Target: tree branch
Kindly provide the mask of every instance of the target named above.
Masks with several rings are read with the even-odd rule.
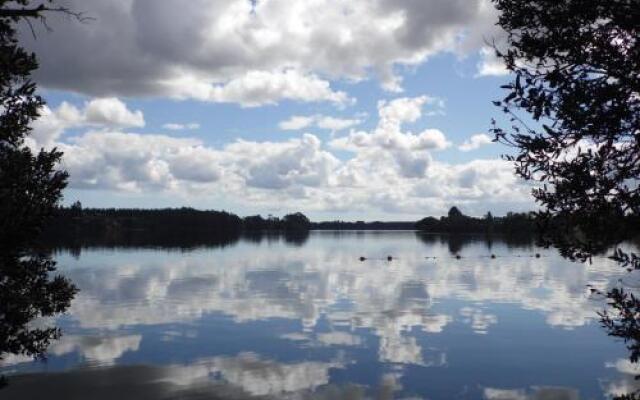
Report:
[[[41,4],[40,6],[32,8],[14,8],[0,9],[0,18],[11,18],[15,19],[24,18],[32,18],[45,19],[44,13],[49,12],[57,12],[72,16],[81,22],[85,22],[89,20],[93,20],[94,18],[86,16],[83,12],[75,12],[65,7],[54,7],[56,8],[47,7]]]
[[[33,8],[8,9],[0,9],[0,18],[10,18],[31,17],[39,17],[41,12],[48,10],[44,5],[40,5],[40,6]]]

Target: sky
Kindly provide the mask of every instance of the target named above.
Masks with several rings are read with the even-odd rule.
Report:
[[[442,216],[454,205],[469,215],[500,214],[534,209],[529,184],[516,178],[511,165],[499,157],[513,150],[493,142],[489,132],[492,117],[505,124],[505,119],[491,102],[504,96],[499,86],[510,78],[487,43],[501,43],[505,34],[496,26],[497,12],[488,0],[108,0],[70,0],[58,2],[91,18],[83,22],[53,14],[46,19],[50,30],[37,25],[35,38],[26,26],[21,27],[21,42],[36,53],[41,65],[34,76],[47,103],[27,142],[33,149],[57,147],[65,153],[61,166],[71,174],[64,196],[65,205],[78,200],[86,207],[190,207],[227,210],[241,215],[264,214],[281,215],[299,210],[314,219],[411,220],[429,215]]]

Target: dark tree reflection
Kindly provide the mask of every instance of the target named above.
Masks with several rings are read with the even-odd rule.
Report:
[[[37,254],[28,257],[2,256],[0,268],[0,360],[5,353],[31,356],[38,358],[43,357],[50,341],[60,336],[60,330],[55,327],[34,327],[30,324],[37,318],[50,316],[63,312],[68,308],[76,290],[74,286],[66,279],[61,276],[50,278],[49,273],[55,269],[55,262],[45,255]],[[0,387],[7,383],[3,376],[0,380]]]
[[[535,235],[530,235],[510,236],[498,234],[489,235],[481,234],[441,234],[421,232],[419,231],[414,234],[420,241],[430,246],[437,242],[439,242],[447,245],[450,253],[453,255],[464,252],[465,247],[470,245],[480,243],[484,244],[487,250],[491,250],[495,240],[505,243],[510,248],[516,248],[524,250],[532,250],[535,243]]]
[[[284,238],[285,242],[294,246],[299,247],[304,245],[307,241],[309,239],[310,233],[308,230],[303,230],[299,231],[284,231]]]
[[[629,353],[629,360],[631,364],[637,365],[640,358],[640,299],[632,289],[621,287],[615,287],[604,293],[608,303],[607,308],[599,313],[602,326],[606,329],[608,335],[615,338],[622,339]],[[640,257],[636,254],[630,254],[619,250],[611,257],[630,272],[636,269],[640,269]],[[615,400],[630,400],[640,399],[640,387],[633,392],[614,397]],[[634,378],[640,381],[640,374]]]

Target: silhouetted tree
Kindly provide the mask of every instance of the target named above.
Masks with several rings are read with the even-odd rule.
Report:
[[[450,219],[454,219],[459,218],[463,216],[462,212],[455,206],[452,206],[448,212],[448,216]]]
[[[311,227],[311,223],[309,219],[303,213],[297,212],[298,213],[289,214],[284,216],[283,221],[285,230],[292,231],[308,231]]]
[[[54,218],[42,233],[42,243],[48,246],[80,249],[91,246],[110,247],[132,246],[143,247],[168,247],[191,248],[201,246],[225,246],[233,243],[242,236],[251,240],[277,239],[284,233],[284,239],[291,243],[300,244],[305,242],[313,225],[303,213],[288,214],[282,218],[270,215],[266,219],[259,215],[248,216],[243,219],[234,214],[223,211],[207,210],[198,210],[191,208],[139,209],[118,209],[82,208],[81,203],[77,202],[68,207],[60,207],[56,210]]]
[[[505,130],[494,123],[493,132],[497,140],[514,147],[518,154],[505,157],[514,162],[516,173],[525,179],[538,182],[532,194],[543,209],[538,215],[546,243],[556,245],[564,256],[584,260],[627,237],[630,231],[636,231],[640,211],[640,3],[636,0],[574,0],[558,1],[528,0],[493,0],[500,13],[498,24],[507,33],[507,49],[497,49],[497,54],[505,63],[513,78],[504,88],[508,93],[502,100],[494,102],[510,117],[513,126]],[[621,288],[606,293],[612,308],[603,314],[602,322],[611,335],[631,340],[631,362],[638,362],[638,299]],[[640,268],[640,260],[633,255],[617,251],[613,258],[629,269]],[[619,398],[637,398],[634,393]]]
[[[416,222],[415,227],[417,230],[434,233],[454,233],[458,234],[479,233],[491,234],[496,233],[506,234],[510,236],[529,237],[536,230],[532,216],[528,213],[517,213],[509,212],[505,217],[494,217],[490,212],[483,218],[477,218],[465,215],[457,207],[453,207],[448,211],[448,216],[437,219],[433,217],[426,217]]]
[[[422,219],[416,222],[415,227],[418,230],[429,232],[436,232],[439,230],[440,226],[440,222],[437,218],[429,216]]]
[[[242,219],[236,215],[222,211],[206,210],[197,210],[192,208],[156,209],[112,209],[82,208],[75,204],[70,207],[57,208],[55,217],[43,232],[42,239],[44,244],[54,247],[64,247],[75,246],[80,248],[90,246],[113,247],[127,246],[148,247],[176,247],[185,249],[201,246],[224,246],[232,243],[239,238],[242,227]]]
[[[34,250],[35,240],[60,199],[67,180],[67,172],[55,170],[62,154],[54,149],[49,151],[41,150],[35,154],[25,144],[25,139],[31,131],[30,123],[38,117],[44,102],[36,93],[36,84],[30,80],[32,71],[37,68],[36,57],[18,45],[15,25],[21,18],[41,18],[46,6],[26,10],[32,2],[25,0],[12,1],[0,1],[0,341],[0,359],[4,353],[21,354],[35,357],[43,355],[50,341],[60,335],[57,328],[38,328],[28,325],[35,318],[49,316],[62,312],[68,307],[76,289],[68,280],[60,276],[52,276],[56,265],[49,257]]]
[[[540,182],[532,194],[544,209],[539,215],[541,222],[550,225],[546,232],[550,241],[565,248],[567,255],[583,258],[623,237],[620,222],[621,216],[640,215],[640,85],[640,6],[637,0],[571,0],[558,2],[521,0],[493,0],[500,13],[498,24],[507,32],[507,49],[497,51],[514,78],[504,87],[508,93],[503,100],[494,102],[510,117],[513,124],[509,130],[494,125],[493,131],[497,140],[515,147],[517,154],[506,158],[515,162],[516,173],[525,179]],[[530,117],[525,120],[522,111]]]

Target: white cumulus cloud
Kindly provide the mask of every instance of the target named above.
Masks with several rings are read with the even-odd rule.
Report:
[[[332,174],[339,162],[331,153],[321,149],[321,142],[315,135],[305,134],[299,139],[293,139],[283,142],[260,142],[238,141],[225,147],[225,152],[234,159],[235,163],[240,167],[239,172],[248,186],[266,189],[282,189],[296,185],[315,187],[327,185]]]
[[[379,101],[378,106],[379,121],[376,128],[371,132],[359,131],[351,131],[348,136],[335,139],[330,142],[332,148],[356,152],[356,157],[347,168],[360,168],[367,163],[369,168],[377,169],[388,160],[393,160],[403,176],[407,178],[419,178],[424,176],[431,161],[429,150],[442,150],[451,145],[442,132],[436,129],[426,129],[418,133],[404,132],[402,128],[404,123],[417,121],[422,115],[422,108],[425,104],[436,103],[438,100],[425,96],[413,98],[400,98],[389,101]],[[358,173],[346,173],[355,177]]]
[[[180,99],[193,98],[199,100],[220,103],[237,103],[244,107],[254,107],[266,105],[272,105],[282,100],[292,100],[304,102],[315,102],[326,101],[342,106],[356,102],[344,92],[331,90],[329,81],[320,78],[313,74],[305,74],[293,69],[287,69],[280,71],[249,71],[242,75],[222,83],[207,83],[193,76],[184,76],[167,84],[171,86],[169,95]]]
[[[297,115],[292,116],[288,119],[280,122],[278,126],[283,130],[299,130],[311,127],[312,126],[322,129],[337,131],[346,129],[360,124],[363,120],[355,118],[340,118],[318,114],[318,115],[305,116]]]
[[[189,130],[195,130],[200,128],[200,124],[198,123],[193,122],[191,123],[167,123],[162,126],[165,129],[174,131]]]
[[[81,109],[65,101],[60,104],[56,109],[52,109],[45,105],[40,111],[41,116],[34,123],[32,132],[29,139],[35,142],[33,146],[50,147],[58,139],[66,129],[80,127],[119,128],[142,127],[146,124],[141,110],[130,111],[125,103],[116,98],[97,98],[86,102]]]
[[[476,160],[459,164],[450,164],[434,159],[434,153],[451,145],[444,133],[437,129],[423,128],[414,133],[407,128],[435,109],[440,108],[440,101],[425,96],[378,102],[378,124],[369,131],[351,129],[349,133],[324,141],[311,133],[284,140],[256,141],[239,139],[220,146],[213,146],[195,137],[130,132],[119,125],[137,126],[145,122],[141,112],[131,111],[121,100],[89,101],[81,108],[65,102],[53,109],[45,108],[32,137],[33,146],[56,146],[64,152],[62,167],[70,172],[70,188],[77,189],[146,194],[155,193],[194,200],[199,196],[221,196],[239,207],[249,207],[258,211],[266,209],[294,209],[332,213],[345,211],[380,215],[403,214],[407,217],[443,212],[454,203],[484,213],[487,208],[498,210],[530,208],[531,203],[528,186],[516,178],[509,163],[502,160]],[[290,125],[327,124],[336,129],[341,124],[317,113],[310,121],[293,118],[286,122]],[[63,133],[68,127],[81,131],[68,136]],[[97,113],[102,105],[108,111]],[[175,124],[188,129],[186,124]]]
[[[479,50],[480,60],[477,65],[477,70],[476,77],[493,76],[502,76],[510,74],[504,63],[501,59],[497,57],[494,48],[484,46]]]
[[[465,141],[458,147],[460,151],[466,152],[474,150],[486,145],[492,144],[493,140],[489,135],[485,134],[476,134],[471,136],[468,140]]]
[[[187,138],[174,138],[162,135],[144,135],[112,131],[102,132],[90,131],[81,136],[73,138],[67,143],[60,143],[59,147],[65,153],[62,166],[70,171],[72,187],[134,191],[154,189],[176,190],[182,184],[209,182],[216,182],[221,175],[220,158],[218,153],[202,146],[199,140]]]
[[[402,71],[404,67],[420,65],[434,55],[445,52],[463,55],[474,53],[484,45],[484,39],[496,36],[496,11],[490,0],[375,0],[269,0],[254,2],[243,0],[167,0],[160,2],[153,0],[69,0],[64,4],[96,19],[83,25],[58,16],[48,18],[52,31],[33,40],[27,26],[23,27],[23,39],[38,55],[41,65],[36,79],[47,87],[72,91],[95,96],[161,96],[238,103],[248,106],[270,104],[286,99],[301,101],[327,101],[340,104],[350,101],[347,95],[331,88],[330,82],[341,80],[347,82],[375,79],[388,91],[402,91]]]

